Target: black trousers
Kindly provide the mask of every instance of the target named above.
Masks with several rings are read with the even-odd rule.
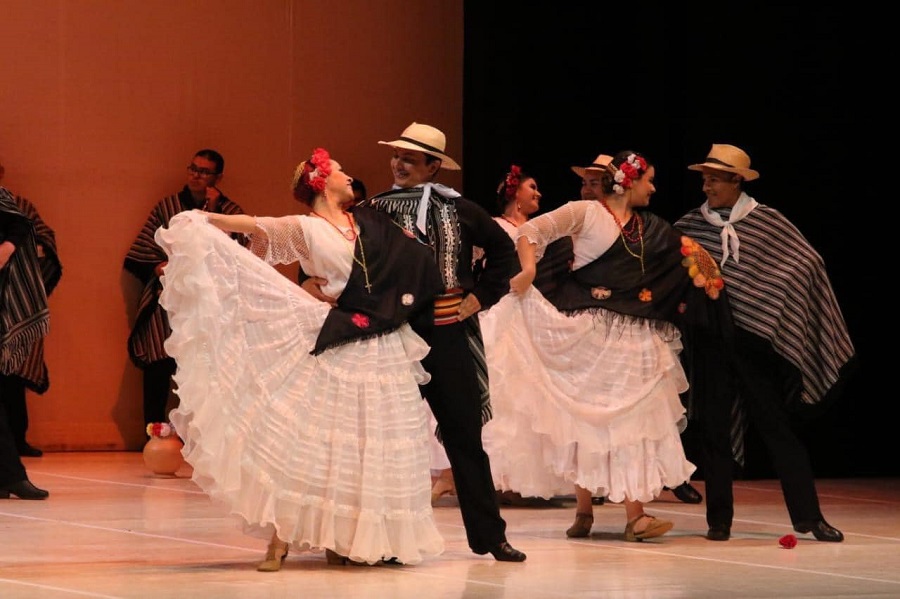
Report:
[[[29,423],[26,400],[26,389],[25,382],[21,377],[13,375],[0,375],[0,403],[5,408],[6,418],[12,437],[17,448],[23,448],[26,443],[26,434]]]
[[[172,378],[176,371],[176,361],[172,358],[168,358],[148,364],[143,371],[143,406],[144,424],[168,421],[168,412],[167,407],[171,392]]]
[[[500,515],[499,505],[491,474],[489,459],[482,445],[480,395],[475,366],[465,333],[465,324],[459,323],[434,327],[429,336],[430,352],[423,361],[423,365],[432,378],[422,391],[429,404],[440,429],[443,443],[454,477],[459,504],[470,548],[477,554],[484,554],[506,540],[505,532],[506,524]]]
[[[7,485],[21,481],[27,478],[24,466],[19,456],[18,450],[8,423],[8,417],[3,402],[0,402],[0,485]]]
[[[782,357],[776,354],[765,340],[739,329],[736,333],[734,356],[730,362],[720,355],[713,358],[719,362],[719,367],[730,373],[725,384],[710,390],[711,394],[705,398],[703,417],[704,478],[706,486],[707,518],[708,525],[731,525],[734,511],[732,489],[734,469],[730,439],[731,410],[733,401],[739,395],[743,401],[749,424],[755,427],[770,455],[776,473],[780,481],[786,505],[792,523],[822,519],[812,468],[807,450],[793,430],[785,395],[793,369]]]

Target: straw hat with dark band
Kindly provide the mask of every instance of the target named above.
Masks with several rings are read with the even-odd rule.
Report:
[[[446,145],[446,137],[442,131],[430,126],[414,122],[405,129],[397,140],[391,141],[379,141],[380,144],[398,148],[420,151],[438,158],[442,161],[441,168],[452,170],[461,170],[459,164],[444,153]]]
[[[572,166],[571,169],[582,178],[584,178],[587,171],[607,171],[609,165],[613,159],[613,157],[605,154],[599,154],[592,164],[584,167],[578,166]]]
[[[750,168],[750,158],[748,154],[736,146],[725,144],[713,144],[711,149],[704,163],[691,165],[687,168],[690,170],[699,171],[706,169],[710,169],[738,174],[742,176],[744,180],[749,181],[759,178],[759,172]]]

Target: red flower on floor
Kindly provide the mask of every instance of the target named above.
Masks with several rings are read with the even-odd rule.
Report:
[[[779,545],[783,548],[787,549],[791,549],[795,547],[798,542],[796,537],[792,534],[788,534],[783,536],[779,539]]]

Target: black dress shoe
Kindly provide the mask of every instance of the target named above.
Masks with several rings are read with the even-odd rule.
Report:
[[[842,542],[844,539],[842,532],[829,525],[824,519],[815,521],[801,522],[794,525],[794,531],[801,533],[805,533],[812,532],[814,536],[818,541],[831,542]]]
[[[730,539],[730,527],[723,525],[714,525],[709,528],[706,538],[713,541],[726,541]]]
[[[688,482],[685,482],[674,488],[670,489],[677,499],[685,503],[692,504],[697,504],[701,503],[703,499],[701,494]]]
[[[526,558],[526,554],[512,547],[508,542],[504,541],[494,548],[489,551],[497,561],[516,562],[523,562]]]
[[[26,442],[22,445],[18,446],[17,450],[20,457],[40,457],[43,455],[43,451],[39,449],[32,446]]]
[[[49,496],[49,492],[36,487],[27,478],[23,480],[15,483],[0,486],[0,498],[9,498],[11,494],[16,496],[21,499],[28,500],[40,500],[45,499]]]

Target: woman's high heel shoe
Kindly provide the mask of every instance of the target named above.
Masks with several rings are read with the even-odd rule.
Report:
[[[449,494],[456,495],[456,488],[451,469],[444,469],[434,483],[431,490],[431,503],[433,507],[439,500],[443,496]]]
[[[288,545],[286,542],[273,538],[268,547],[264,562],[258,563],[257,571],[264,572],[275,572],[280,570],[288,552]]]
[[[576,513],[575,521],[571,527],[566,532],[567,537],[572,538],[584,538],[589,536],[593,522],[593,515],[589,513]]]

